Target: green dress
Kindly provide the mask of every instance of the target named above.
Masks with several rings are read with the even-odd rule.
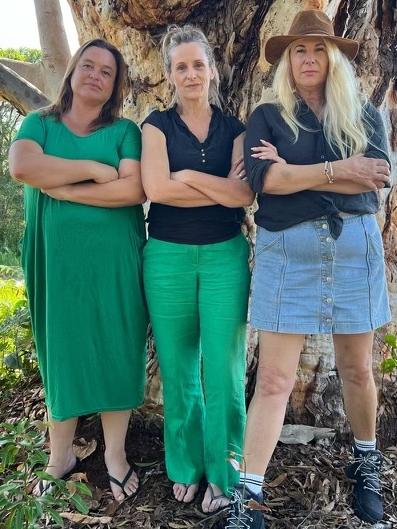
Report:
[[[105,411],[128,410],[140,404],[143,400],[145,376],[145,353],[147,314],[142,282],[142,252],[145,241],[144,219],[142,206],[112,208],[98,207],[53,199],[36,188],[25,185],[25,231],[23,241],[22,260],[40,369],[45,389],[46,399],[52,418],[59,421],[86,414]],[[33,112],[24,119],[16,138],[33,140],[41,146],[45,154],[71,159],[93,160],[117,167],[121,159],[140,159],[141,141],[139,128],[130,120],[121,119],[86,136],[78,136],[53,117],[44,117],[38,112]]]

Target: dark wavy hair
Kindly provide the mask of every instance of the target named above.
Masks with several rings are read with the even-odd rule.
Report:
[[[126,66],[122,55],[118,49],[111,44],[104,40],[98,38],[89,41],[82,45],[73,56],[69,63],[56,100],[53,104],[41,110],[43,115],[54,115],[58,120],[71,109],[73,98],[73,94],[71,86],[71,78],[75,70],[76,66],[82,55],[88,48],[95,47],[107,50],[112,54],[115,60],[117,69],[112,93],[110,97],[103,106],[99,115],[91,124],[91,131],[100,127],[113,122],[119,117],[123,101],[123,95],[126,72]]]

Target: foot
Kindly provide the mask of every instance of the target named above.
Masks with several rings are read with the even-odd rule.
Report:
[[[251,507],[250,501],[262,504],[263,502],[263,494],[254,494],[247,488],[242,485],[237,485],[234,490],[231,500],[225,529],[266,529],[264,517],[260,511]]]
[[[51,455],[47,466],[45,470],[46,473],[51,475],[56,479],[64,479],[68,477],[75,467],[77,462],[76,456],[72,452],[67,454],[61,458],[56,458]],[[41,496],[50,492],[53,487],[52,486],[51,481],[43,480],[39,480],[33,489],[33,495],[37,496]]]
[[[209,483],[205,493],[204,498],[202,504],[202,509],[204,513],[212,513],[217,511],[229,505],[230,501],[228,497],[223,493],[221,489],[214,484],[213,483]]]
[[[360,451],[354,448],[354,462],[346,468],[345,472],[348,477],[356,481],[353,490],[353,509],[355,513],[361,520],[371,523],[375,523],[383,519],[383,499],[381,485],[379,476],[383,458],[381,452],[377,450],[365,452]]]
[[[109,477],[111,490],[116,501],[122,501],[127,497],[134,495],[138,491],[139,481],[136,471],[132,470],[124,454],[116,458],[107,456],[105,455],[105,461]]]
[[[173,488],[173,492],[174,496],[177,501],[185,503],[189,503],[193,501],[197,493],[199,488],[199,484],[192,484],[174,483]]]

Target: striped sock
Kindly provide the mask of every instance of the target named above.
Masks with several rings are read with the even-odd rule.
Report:
[[[260,475],[252,474],[240,471],[240,479],[239,483],[242,485],[245,485],[247,489],[251,492],[255,494],[256,494],[260,493],[262,489],[263,479],[264,479],[262,475]]]
[[[355,448],[361,452],[365,452],[372,451],[376,450],[376,439],[372,441],[363,440],[359,440],[355,438],[354,437],[354,442]]]

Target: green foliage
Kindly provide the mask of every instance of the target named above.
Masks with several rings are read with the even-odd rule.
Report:
[[[48,519],[54,522],[51,527],[63,527],[63,521],[59,513],[71,505],[84,514],[88,514],[89,508],[83,497],[88,497],[92,495],[90,489],[83,483],[66,482],[60,479],[55,479],[41,470],[46,464],[47,457],[43,450],[46,425],[37,421],[34,424],[25,419],[15,424],[0,423],[0,473],[2,480],[0,487],[0,527],[7,529],[38,529],[42,526],[39,520]],[[41,496],[36,496],[31,493],[32,483],[36,479],[43,479],[52,483],[47,493]]]
[[[40,49],[29,48],[23,47],[17,48],[19,49],[13,48],[4,48],[0,49],[0,57],[5,58],[27,62],[35,63],[40,61],[42,57],[42,53]]]
[[[17,381],[22,374],[27,374],[36,368],[32,331],[24,286],[23,282],[18,276],[21,270],[10,267],[0,266],[0,274],[4,277],[0,279],[0,379],[2,386],[6,385],[11,385]]]
[[[380,367],[382,373],[390,375],[397,373],[397,336],[394,334],[387,334],[384,338],[385,343],[388,345],[389,353],[387,357],[382,360]]]
[[[5,102],[0,102],[0,207],[0,255],[4,264],[11,264],[10,260],[4,262],[5,257],[11,258],[13,256],[15,262],[19,253],[19,244],[23,230],[23,187],[12,180],[9,173],[8,160],[8,153],[11,142],[17,128],[20,118],[19,113],[9,104]]]

